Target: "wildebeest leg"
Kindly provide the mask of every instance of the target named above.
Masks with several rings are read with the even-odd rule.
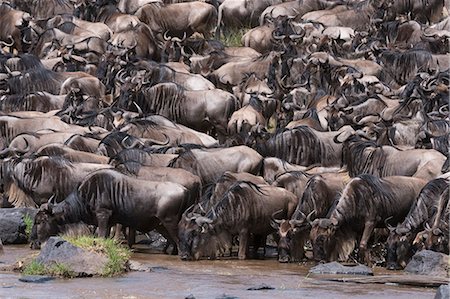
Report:
[[[120,240],[120,234],[122,230],[123,227],[122,224],[116,224],[114,230],[114,234],[113,238],[118,241]]]
[[[295,236],[293,240],[292,239],[291,257],[291,261],[296,262],[301,261],[304,257],[304,245],[306,241],[307,237],[305,234],[300,235],[302,236]]]
[[[136,234],[136,230],[130,227],[128,227],[127,242],[127,246],[128,244],[129,248],[132,248],[132,245],[135,244]]]
[[[248,246],[249,234],[247,229],[244,229],[240,231],[239,236],[239,245],[238,258],[241,260],[246,259],[248,251]]]
[[[360,262],[365,263],[370,266],[369,252],[367,249],[367,244],[375,226],[375,225],[374,221],[366,221],[365,224],[363,233],[360,241],[359,248],[359,258]]]
[[[177,240],[174,240],[174,237],[164,225],[160,224],[157,228],[157,231],[160,232],[163,237],[167,239],[167,243],[164,249],[163,250],[164,253],[167,253],[167,248],[168,250],[169,245],[173,245],[173,249],[171,253],[173,255],[177,255],[178,253],[178,244]]]
[[[96,211],[96,215],[98,226],[98,233],[99,237],[101,237],[105,238],[109,237],[110,229],[109,221],[111,214],[112,216],[112,211],[104,209],[102,209]]]

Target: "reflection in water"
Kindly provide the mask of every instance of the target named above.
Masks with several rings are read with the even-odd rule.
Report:
[[[218,298],[225,294],[232,297],[245,298],[312,298],[385,298],[407,299],[416,298],[433,298],[435,290],[431,289],[381,285],[363,285],[338,283],[319,280],[307,277],[308,270],[313,264],[300,265],[296,264],[280,264],[275,259],[267,260],[255,260],[241,261],[233,259],[210,261],[206,260],[195,262],[183,262],[176,256],[165,255],[142,250],[133,254],[133,260],[152,267],[153,272],[131,272],[121,277],[111,278],[59,279],[42,284],[27,284],[18,281],[19,274],[13,273],[0,273],[0,298],[134,298],[183,298],[192,294],[195,298]],[[0,265],[9,264],[33,252],[26,246],[6,246],[4,252],[0,257]],[[246,289],[256,287],[263,284],[274,287],[274,290],[261,290],[251,291]]]

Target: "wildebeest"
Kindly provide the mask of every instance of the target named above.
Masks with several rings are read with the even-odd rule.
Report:
[[[163,5],[159,3],[155,2],[143,6],[136,11],[135,15],[138,16],[141,21],[149,25],[155,36],[162,41],[162,37],[164,33],[169,32],[170,36],[176,36],[181,38],[185,34],[189,36],[196,32],[201,33],[207,38],[217,19],[217,12],[213,5],[196,1],[194,2]]]
[[[182,260],[189,260],[193,258],[192,245],[188,237],[190,231],[192,231],[192,226],[197,224],[195,222],[191,221],[193,216],[204,216],[210,209],[212,207],[220,201],[224,193],[235,183],[239,181],[246,181],[258,185],[265,185],[267,184],[263,178],[245,172],[235,173],[226,171],[214,184],[206,185],[202,194],[202,199],[196,204],[191,207],[186,211],[185,216],[181,218],[178,225],[179,231],[186,232],[180,240],[179,248],[180,250],[179,255]],[[230,245],[225,242],[228,238],[227,232],[224,232],[214,239],[215,244],[210,244],[207,250],[202,250],[203,255],[213,258],[216,256],[217,251],[216,244],[222,252]],[[223,236],[225,240],[221,238]]]
[[[86,177],[77,189],[64,200],[48,209],[41,210],[39,214],[46,214],[37,217],[37,219],[46,219],[46,222],[55,222],[59,224],[76,223],[82,221],[88,224],[98,226],[98,236],[103,237],[108,237],[112,225],[119,223],[142,232],[146,232],[156,228],[172,242],[178,243],[177,224],[184,210],[191,204],[188,200],[188,191],[180,185],[172,182],[155,182],[136,179],[125,175],[113,170],[99,170]],[[49,236],[48,225],[41,220],[33,229],[38,233],[34,234],[41,243],[45,239],[41,236]]]
[[[420,193],[411,206],[410,210],[404,221],[395,227],[390,227],[390,234],[387,241],[387,263],[386,267],[391,270],[395,269],[404,268],[413,254],[413,248],[411,248],[414,239],[416,235],[423,227],[424,223],[433,223],[437,215],[438,203],[443,194],[448,188],[448,181],[442,178],[437,178],[427,183],[423,188]]]
[[[112,166],[107,164],[87,163],[73,163],[60,156],[43,156],[34,158],[24,159],[20,161],[13,161],[13,166],[3,179],[5,184],[5,194],[12,205],[20,207],[20,206],[31,207],[38,206],[46,202],[53,195],[56,202],[60,202],[73,191],[84,178],[90,173],[96,170],[108,168],[112,168]]]
[[[423,247],[426,249],[444,253],[447,254],[449,253],[449,218],[450,214],[449,191],[448,187],[440,196],[437,205],[437,212],[431,225],[426,223],[424,231],[419,232],[413,242],[413,245],[417,246],[419,243],[423,243]]]
[[[236,172],[246,172],[256,174],[260,171],[262,160],[262,156],[252,149],[246,146],[234,146],[236,147],[224,148],[196,149],[188,150],[181,154],[170,163],[169,167],[182,168],[200,177],[203,183],[207,184],[215,182],[221,175],[227,171]]]
[[[278,245],[278,258],[279,262],[299,261],[304,257],[304,246],[309,237],[312,221],[317,218],[321,218],[326,217],[328,212],[338,193],[342,191],[346,182],[349,178],[346,172],[337,173],[329,172],[307,177],[309,178],[306,184],[297,182],[297,185],[303,185],[300,195],[295,193],[300,200],[291,218],[279,220],[273,218],[273,226],[277,231],[280,238]],[[290,188],[286,188],[291,192]]]
[[[258,141],[256,147],[263,156],[268,156],[277,157],[294,164],[305,166],[309,166],[313,164],[319,164],[322,166],[338,166],[341,158],[342,148],[341,144],[334,142],[339,135],[347,132],[323,132],[317,131],[306,126],[299,126],[289,130],[284,129],[273,136],[269,139],[262,142]]]
[[[310,235],[313,245],[313,251],[314,259],[331,261],[338,260],[346,260],[354,248],[355,244],[359,238],[359,259],[364,262],[370,264],[369,252],[367,250],[367,246],[375,228],[384,227],[386,218],[392,217],[393,224],[403,220],[421,189],[427,183],[422,179],[409,177],[395,176],[380,178],[368,174],[351,179],[344,189],[336,204],[332,209],[328,217],[314,220]]]
[[[141,98],[137,98],[136,102],[145,113],[154,113],[162,115],[176,122],[203,132],[207,131],[214,128],[223,135],[226,135],[228,120],[232,113],[240,107],[239,103],[233,95],[225,91],[219,89],[199,91],[190,91],[186,90],[174,83],[161,83],[149,88],[143,88]]]
[[[222,233],[229,235],[227,240],[230,240],[232,235],[239,235],[239,250],[238,255],[239,259],[246,259],[248,256],[248,245],[250,234],[258,235],[264,237],[274,230],[270,227],[270,221],[272,214],[278,212],[286,217],[290,217],[294,210],[297,203],[297,199],[295,195],[281,188],[265,185],[256,185],[252,183],[243,181],[238,181],[232,185],[215,205],[203,216],[194,216],[184,221],[192,223],[189,228],[179,232],[180,239],[190,248],[192,254],[191,258],[199,259],[203,251],[210,250],[210,241],[213,236],[217,236]]]
[[[399,175],[419,177],[426,179],[432,179],[440,175],[442,166],[444,164],[446,157],[437,151],[433,150],[418,149],[404,150],[403,151],[391,146],[378,146],[375,142],[362,140],[360,137],[353,136],[345,141],[343,151],[343,164],[346,165],[350,175],[353,177],[357,175],[366,173],[382,177],[387,176]]]

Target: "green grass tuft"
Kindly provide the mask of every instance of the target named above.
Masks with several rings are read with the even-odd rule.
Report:
[[[89,236],[81,236],[77,237],[61,236],[66,240],[76,246],[87,250],[107,255],[108,261],[103,271],[102,276],[111,277],[119,274],[125,271],[127,262],[131,255],[131,251],[126,247],[122,245],[117,241],[113,239],[106,239]],[[23,275],[48,275],[71,278],[76,276],[74,272],[66,265],[62,263],[57,263],[49,267],[46,267],[35,260],[24,267],[22,271]]]
[[[26,266],[25,267],[22,272],[22,274],[27,275],[45,275],[58,276],[62,277],[69,278],[75,277],[75,273],[66,265],[61,263],[57,263],[50,267],[47,267],[41,263],[35,260],[34,260]]]
[[[243,35],[250,29],[248,28],[241,28],[237,29],[233,29],[232,31],[225,32],[223,35],[222,33],[219,40],[227,47],[237,47],[242,46],[241,40]]]
[[[117,241],[113,239],[96,238],[91,236],[82,236],[74,238],[73,237],[63,236],[63,238],[74,245],[84,249],[86,249],[105,254],[108,258],[108,262],[103,271],[102,275],[109,277],[122,273],[126,267],[126,264],[129,259],[131,255],[130,250],[126,247],[122,245]]]
[[[59,276],[67,278],[71,278],[75,277],[75,273],[66,265],[62,263],[56,263],[56,264],[49,268],[48,270],[49,274],[53,275],[54,276]]]
[[[25,222],[25,231],[27,238],[30,238],[31,233],[34,222],[32,217],[30,215],[26,214],[23,218],[24,224]]]
[[[25,275],[43,275],[48,273],[47,270],[44,265],[40,263],[35,260],[34,260],[24,268],[22,272]]]

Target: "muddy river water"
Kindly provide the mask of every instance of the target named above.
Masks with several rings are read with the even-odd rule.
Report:
[[[394,298],[399,299],[434,298],[435,289],[381,284],[361,284],[324,281],[319,278],[308,277],[308,269],[313,265],[281,264],[274,259],[242,261],[236,260],[225,260],[189,262],[183,262],[176,256],[172,256],[140,250],[133,253],[132,259],[152,268],[152,272],[130,272],[120,277],[114,278],[97,278],[57,279],[40,284],[34,283],[24,283],[19,281],[20,273],[0,272],[0,298],[160,298],[184,298],[190,296],[194,298],[352,298]],[[31,253],[27,246],[5,246],[3,254],[0,254],[0,265],[11,264],[17,260]],[[263,284],[273,287],[273,290],[247,290],[248,288],[261,286]],[[375,269],[375,274],[384,273],[384,269]]]

